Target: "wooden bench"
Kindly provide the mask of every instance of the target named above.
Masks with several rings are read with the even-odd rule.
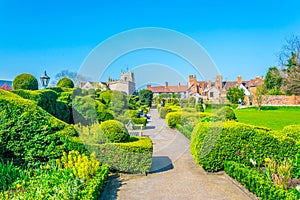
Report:
[[[126,125],[126,127],[131,137],[132,136],[142,136],[142,134],[143,124],[135,124],[130,120]]]

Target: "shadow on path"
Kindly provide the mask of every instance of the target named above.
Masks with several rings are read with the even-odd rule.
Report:
[[[113,175],[109,176],[108,181],[107,179],[106,184],[101,193],[99,200],[113,200],[117,199],[117,194],[120,189],[121,186],[125,184],[121,182],[120,175],[116,174]]]
[[[154,156],[152,159],[152,166],[149,173],[151,174],[156,173],[167,171],[173,169],[174,167],[172,163],[172,160],[167,156]]]

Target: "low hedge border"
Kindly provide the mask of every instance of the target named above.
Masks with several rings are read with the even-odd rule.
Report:
[[[152,141],[147,137],[132,137],[131,142],[123,143],[107,143],[103,144],[91,145],[87,146],[90,152],[95,152],[97,158],[101,163],[106,164],[113,170],[127,173],[138,174],[146,174],[149,172],[152,165],[152,158],[153,148]]]
[[[291,138],[286,136],[288,134],[281,131],[270,131],[267,129],[230,121],[223,123],[219,122],[211,123],[199,123],[193,130],[191,138],[191,152],[194,158],[206,171],[210,171],[212,172],[222,170],[224,166],[224,161],[234,161],[248,165],[250,165],[250,158],[254,160],[258,163],[263,163],[265,158],[268,157],[277,161],[281,161],[285,158],[291,158],[299,153],[300,150],[298,142]]]
[[[102,165],[99,170],[95,176],[91,178],[85,186],[83,190],[79,191],[76,197],[76,199],[88,200],[94,200],[99,199],[101,192],[105,184],[105,182],[107,179],[109,172],[109,166],[107,165]]]
[[[285,190],[279,187],[274,186],[273,182],[272,182],[265,178],[265,175],[260,173],[254,169],[252,169],[242,164],[237,163],[232,161],[228,161],[224,163],[224,169],[227,174],[231,177],[235,179],[239,182],[250,191],[259,197],[263,200],[275,199],[282,200],[295,200],[299,199],[300,196],[297,196],[297,193],[292,190]]]

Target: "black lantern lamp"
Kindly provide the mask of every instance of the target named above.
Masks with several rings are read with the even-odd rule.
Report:
[[[46,71],[45,71],[43,76],[40,77],[42,88],[42,89],[46,89],[49,83],[50,79],[51,78],[47,75]]]

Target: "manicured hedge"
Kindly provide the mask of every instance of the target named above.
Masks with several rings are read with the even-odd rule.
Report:
[[[283,129],[283,133],[284,131],[287,135],[287,136],[292,138],[298,141],[300,141],[300,125],[288,125],[290,126],[285,126]]]
[[[71,149],[75,149],[81,152],[85,151],[83,144],[78,139],[78,133],[73,127],[57,119],[38,106],[33,101],[24,99],[17,95],[7,91],[0,90],[0,156],[5,159],[12,159],[20,164],[35,164],[38,162],[46,162],[52,159],[60,157],[65,150],[67,152]]]
[[[159,115],[161,119],[165,119],[167,112],[166,108],[164,107],[160,107],[159,110]]]
[[[224,163],[224,169],[227,174],[238,181],[239,182],[250,191],[259,197],[263,200],[277,199],[280,200],[294,200],[299,199],[300,196],[297,196],[297,191],[294,192],[292,191],[285,190],[279,187],[275,187],[273,182],[267,179],[266,178],[264,174],[260,173],[254,169],[252,169],[249,167],[232,161],[228,161]]]
[[[100,127],[103,132],[108,138],[112,143],[123,142],[125,142],[129,140],[130,136],[124,124],[116,120],[109,120],[102,122],[100,125]]]
[[[63,102],[57,101],[58,97],[57,93],[52,90],[38,90],[34,91],[26,90],[14,90],[13,93],[14,93],[22,97],[22,98],[32,100],[36,102],[38,106],[42,107],[45,110],[49,113],[61,120],[65,122],[70,123],[70,119],[71,115],[69,106],[65,103]]]
[[[182,112],[171,112],[167,114],[166,117],[166,121],[167,125],[171,128],[173,128],[177,125],[175,124],[180,124],[182,119]]]
[[[153,150],[152,141],[147,137],[133,137],[136,139],[130,139],[135,141],[124,143],[110,143],[95,145],[91,145],[87,148],[92,152],[96,152],[96,156],[101,163],[109,165],[111,169],[116,170],[121,172],[132,173],[139,173],[144,174],[148,173],[151,167],[152,163],[152,154]]]
[[[29,90],[38,90],[38,82],[36,78],[33,75],[29,74],[21,74],[16,77],[15,77],[13,81],[12,86],[14,90],[22,89]]]
[[[135,124],[141,124],[145,127],[146,127],[147,119],[148,118],[142,117],[138,118],[131,118],[132,122]]]
[[[88,182],[85,186],[84,189],[79,191],[76,197],[76,199],[81,200],[94,200],[99,199],[101,192],[105,184],[105,182],[107,179],[109,173],[109,169],[108,165],[102,165],[99,170],[95,176],[88,180]]]
[[[262,163],[265,158],[268,157],[277,161],[281,161],[285,158],[291,158],[295,155],[300,152],[299,144],[293,139],[287,136],[287,134],[283,132],[275,132],[265,128],[261,128],[231,121],[222,123],[221,122],[209,123],[199,123],[192,133],[191,140],[191,152],[195,160],[207,171],[218,171],[224,169],[224,161],[235,161],[249,165],[250,165],[250,158],[255,160],[258,163]]]
[[[65,78],[60,79],[57,84],[57,87],[73,88],[74,88],[74,82],[70,79],[65,77]]]

